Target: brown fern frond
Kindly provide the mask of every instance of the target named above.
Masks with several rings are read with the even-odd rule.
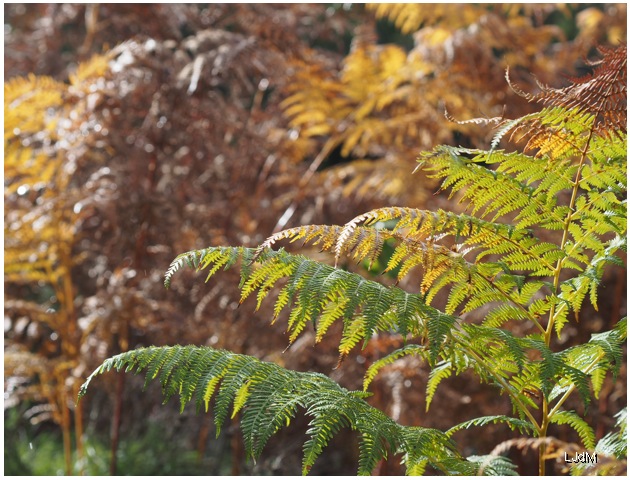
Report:
[[[623,45],[616,48],[599,47],[599,52],[604,56],[601,60],[590,63],[596,66],[595,70],[591,73],[579,78],[571,78],[572,85],[562,89],[556,89],[540,84],[541,92],[531,96],[531,100],[547,105],[558,106],[570,109],[575,108],[599,116],[597,123],[598,132],[620,130],[626,132],[627,110],[627,46]]]
[[[554,144],[548,149],[557,154],[565,154],[568,149],[581,147],[573,142],[584,133],[605,136],[616,135],[627,132],[627,48],[625,44],[615,48],[600,47],[599,51],[602,55],[601,60],[592,63],[597,66],[592,73],[578,78],[570,78],[571,84],[567,87],[556,89],[538,82],[539,93],[526,93],[510,81],[509,72],[505,75],[512,90],[529,101],[539,103],[548,107],[541,112],[545,115],[550,111],[563,111],[562,117],[551,121],[535,115],[528,121],[522,123],[512,132],[523,131],[527,132],[522,136],[529,139],[526,149],[534,149]],[[582,131],[576,131],[575,127],[583,127]]]
[[[258,248],[253,259],[254,262],[266,248],[271,248],[277,242],[284,239],[290,239],[291,243],[303,238],[303,245],[310,242],[314,245],[321,245],[321,250],[330,250],[335,243],[342,228],[341,226],[333,225],[308,225],[289,229],[281,231],[267,238]]]
[[[484,126],[494,124],[501,124],[505,119],[505,105],[501,116],[489,117],[481,117],[464,120],[459,120],[453,117],[447,109],[445,108],[444,114],[446,119],[451,122],[455,123],[459,125],[466,125],[471,124]]]

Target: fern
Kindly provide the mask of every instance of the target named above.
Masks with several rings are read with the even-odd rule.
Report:
[[[589,451],[595,448],[595,435],[591,427],[578,415],[574,412],[566,411],[560,411],[550,417],[550,422],[556,424],[562,425],[563,424],[569,424],[578,433],[583,444]]]
[[[486,456],[474,456],[466,458],[473,463],[478,463],[479,467],[477,471],[477,475],[508,476],[518,475],[515,467],[507,458],[499,456],[488,455]]]
[[[627,414],[627,408],[623,407],[616,415],[617,419],[615,426],[615,430],[608,433],[602,438],[597,443],[594,450],[597,455],[597,462],[593,464],[581,463],[572,464],[571,475],[595,475],[602,476],[623,475],[627,469],[627,422],[626,418]]]
[[[494,415],[468,420],[443,433],[419,427],[402,427],[363,400],[366,392],[349,392],[322,375],[292,372],[248,357],[204,348],[184,347],[142,349],[109,359],[85,383],[82,394],[93,376],[113,367],[147,369],[147,381],[159,378],[166,398],[179,394],[182,408],[195,397],[197,408],[208,408],[212,395],[217,432],[231,413],[240,415],[247,452],[257,458],[270,437],[303,409],[312,418],[304,447],[303,473],[307,473],[330,440],[344,426],[359,431],[359,473],[369,474],[388,453],[401,454],[408,473],[421,474],[429,467],[448,474],[511,474],[514,470],[507,460],[493,455],[463,459],[450,439],[457,430],[499,422],[534,438],[539,450],[539,473],[545,474],[546,449],[553,443],[548,433],[551,425],[567,425],[574,429],[587,450],[596,447],[592,428],[576,413],[565,410],[566,401],[576,393],[584,407],[601,394],[604,377],[620,373],[626,336],[625,317],[609,331],[596,334],[587,342],[559,350],[553,341],[572,319],[577,322],[586,302],[598,309],[598,293],[609,265],[624,266],[618,252],[626,250],[626,198],[625,47],[603,51],[603,61],[590,75],[561,90],[540,85],[540,94],[528,94],[511,84],[516,93],[544,106],[540,111],[514,120],[501,119],[490,151],[442,145],[420,156],[419,165],[465,206],[465,212],[432,211],[405,207],[378,208],[357,216],[344,225],[308,225],[278,232],[257,247],[211,247],[178,255],[164,275],[167,288],[176,272],[184,266],[207,271],[208,281],[222,269],[239,268],[241,303],[255,295],[258,310],[267,297],[275,297],[272,322],[281,318],[285,309],[288,343],[294,343],[312,321],[318,343],[336,322],[341,324],[340,362],[357,346],[366,347],[374,335],[398,334],[405,346],[375,360],[365,373],[364,391],[380,372],[408,354],[421,358],[431,369],[425,388],[427,411],[443,379],[469,371],[510,399],[513,415]],[[397,285],[389,286],[341,268],[347,258],[370,265],[381,262],[387,244],[386,273],[396,272]],[[300,241],[330,253],[331,265],[273,247],[281,241]],[[358,107],[351,99],[338,105],[346,115],[368,116],[379,104],[357,85]],[[302,99],[289,98],[285,105],[295,116],[292,121],[321,134],[326,115],[309,118],[300,108]],[[351,131],[331,143],[356,151],[368,132]],[[395,50],[378,50],[385,63],[370,72],[379,78],[398,61]],[[498,149],[501,139],[506,137],[525,146],[520,153]],[[394,18],[410,23],[413,7],[394,7]],[[372,64],[360,48],[353,61]],[[350,83],[356,81],[350,63],[344,77]],[[314,104],[327,103],[321,98],[312,98]]]
[[[290,254],[282,249],[278,251],[263,251],[245,248],[217,247],[187,253],[179,256],[173,261],[165,276],[165,284],[169,286],[172,275],[185,264],[201,269],[209,268],[208,279],[221,268],[231,268],[241,259],[241,303],[257,291],[257,308],[282,278],[290,278],[277,295],[275,306],[276,319],[283,309],[292,303],[292,310],[288,320],[289,341],[293,343],[309,322],[317,324],[317,340],[321,339],[336,320],[340,320],[345,324],[339,352],[344,356],[358,343],[367,341],[373,333],[395,331],[405,337],[410,335],[426,337],[435,359],[448,331],[455,323],[455,318],[440,312],[423,301],[422,295],[409,293],[396,287],[388,288],[377,282],[365,279],[360,275],[338,269],[309,259],[303,256]],[[255,264],[247,263],[255,258]]]
[[[307,433],[309,437],[304,446],[303,473],[307,473],[330,439],[345,425],[358,431],[360,449],[359,474],[370,474],[377,460],[386,456],[388,451],[407,450],[409,441],[413,441],[413,449],[436,469],[446,460],[455,460],[450,468],[462,470],[464,461],[454,450],[447,436],[435,430],[401,426],[364,401],[365,393],[348,391],[321,374],[289,371],[274,364],[260,361],[252,357],[206,347],[176,346],[172,347],[151,347],[120,354],[105,361],[86,381],[81,388],[79,398],[84,396],[90,383],[96,376],[113,369],[139,372],[146,371],[145,387],[155,379],[159,379],[166,399],[179,394],[182,409],[196,398],[197,410],[208,410],[210,397],[215,396],[214,409],[215,424],[219,433],[231,410],[233,415],[242,410],[241,424],[247,453],[255,458],[259,456],[271,435],[290,423],[300,408],[312,419]]]
[[[606,455],[613,456],[619,459],[627,456],[627,408],[624,408],[616,414],[617,420],[615,426],[619,431],[609,433],[599,440],[596,447],[596,450]]]
[[[494,416],[480,417],[459,424],[452,427],[446,432],[447,435],[451,435],[462,429],[467,429],[473,426],[483,426],[489,424],[503,423],[509,426],[513,430],[517,430],[521,433],[533,433],[532,431],[531,424],[522,420],[506,416],[498,415]]]

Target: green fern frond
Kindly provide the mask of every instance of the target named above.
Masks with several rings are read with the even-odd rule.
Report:
[[[553,263],[559,254],[551,251],[559,249],[552,244],[540,242],[529,230],[495,222],[490,222],[470,215],[453,213],[441,210],[431,211],[400,207],[386,207],[373,210],[356,217],[347,223],[339,233],[335,245],[335,253],[337,257],[353,249],[355,243],[351,240],[361,225],[372,226],[378,222],[397,221],[392,233],[392,238],[403,239],[426,240],[424,244],[418,243],[419,248],[413,249],[408,243],[407,247],[413,252],[426,251],[430,245],[435,244],[438,238],[449,236],[457,243],[467,246],[481,249],[479,259],[489,255],[501,254],[506,255],[519,253],[522,258],[528,257],[538,259],[539,267],[546,268],[543,274],[548,274],[553,268]],[[437,252],[447,255],[448,249]]]
[[[623,459],[627,457],[627,448],[628,444],[627,433],[627,407],[623,407],[615,416],[617,419],[615,425],[616,431],[610,432],[598,441],[596,448],[595,446],[596,451],[606,455],[620,459]]]
[[[517,468],[508,458],[502,456],[492,455],[486,455],[482,456],[473,456],[467,457],[468,461],[474,464],[478,464],[477,475],[492,476],[514,476],[518,475]]]
[[[372,363],[369,368],[368,368],[364,377],[363,388],[365,391],[381,369],[393,363],[404,356],[411,355],[416,355],[426,359],[427,358],[426,347],[418,345],[408,345],[396,350]]]
[[[473,426],[485,426],[483,425],[502,423],[508,425],[512,431],[518,430],[522,434],[529,434],[533,433],[533,428],[530,422],[525,421],[516,418],[503,415],[495,415],[493,416],[488,416],[480,417],[457,424],[446,431],[446,434],[450,436],[459,431],[464,429],[468,429]]]
[[[214,419],[218,434],[229,413],[228,406],[233,403],[232,415],[242,411],[241,425],[247,453],[257,459],[270,437],[294,418],[299,409],[304,409],[312,419],[307,434],[309,438],[304,446],[303,473],[307,473],[330,440],[343,426],[350,426],[359,432],[361,450],[359,474],[370,474],[377,462],[386,456],[388,451],[413,451],[416,456],[421,456],[436,468],[450,458],[465,462],[454,450],[454,446],[447,436],[437,430],[401,426],[363,400],[365,393],[348,391],[321,374],[290,371],[271,363],[263,362],[252,357],[205,347],[150,347],[121,354],[108,359],[90,375],[80,390],[79,399],[86,394],[89,384],[99,375],[113,369],[139,372],[146,369],[146,382],[159,378],[166,400],[173,394],[179,394],[182,408],[196,396],[204,399],[207,411],[209,398],[215,395]]]
[[[540,241],[527,230],[482,220],[471,216],[441,211],[433,212],[401,207],[387,207],[368,212],[353,219],[343,227],[330,228],[312,225],[288,230],[270,237],[257,252],[257,256],[281,238],[305,238],[318,240],[325,236],[327,249],[333,244],[337,256],[346,253],[372,261],[381,251],[384,241],[394,239],[397,243],[389,260],[386,271],[399,269],[398,280],[416,266],[424,268],[421,290],[429,303],[442,288],[451,288],[446,312],[452,315],[461,304],[461,312],[468,312],[494,301],[513,303],[494,311],[488,320],[489,324],[500,325],[509,320],[526,319],[538,324],[537,317],[529,312],[528,305],[538,290],[547,285],[542,282],[525,282],[525,276],[512,273],[512,271],[529,271],[531,275],[549,276],[555,271],[555,263],[565,255],[556,245]],[[447,236],[462,243],[455,249],[436,243],[438,238],[443,241]],[[395,220],[397,224],[389,231],[371,226]],[[284,306],[289,297],[284,292],[277,304]],[[475,249],[476,255],[469,261],[463,257]],[[491,262],[481,260],[497,256],[501,259]],[[371,332],[373,325],[368,324],[366,332]]]
[[[527,178],[540,176],[541,164],[521,154],[508,154],[501,151],[486,152],[479,150],[440,146],[433,151],[422,155],[419,160],[420,164],[419,168],[423,168],[431,178],[442,178],[442,189],[451,189],[451,196],[463,190],[462,201],[468,202],[472,214],[478,213],[481,218],[489,217],[495,220],[501,216],[517,212],[516,228],[526,228],[532,225],[539,225],[550,230],[558,230],[562,228],[569,207],[557,204],[556,198],[542,193],[536,194],[536,188],[528,184]],[[483,164],[499,163],[511,158],[513,164],[515,155],[528,168],[520,173],[521,181],[508,173],[491,169]],[[547,168],[549,175],[558,176],[557,172]],[[496,194],[497,190],[503,192],[499,198]]]
[[[539,354],[543,358],[537,362],[540,367],[540,372],[541,390],[545,396],[554,398],[555,392],[552,395],[552,390],[555,386],[556,391],[564,388],[567,381],[573,385],[580,393],[585,403],[589,400],[588,380],[585,374],[567,363],[562,353],[554,353],[543,341],[529,337],[521,341]]]
[[[598,398],[606,374],[612,369],[614,369],[614,362],[611,358],[611,352],[604,349],[596,343],[592,342],[587,342],[567,349],[561,353],[567,365],[571,368],[576,369],[586,376],[590,376],[594,396]],[[621,345],[615,345],[615,358],[621,351]],[[583,394],[588,392],[583,387]],[[579,381],[584,381],[581,375]]]
[[[401,441],[396,452],[403,455],[403,462],[406,468],[406,474],[422,475],[427,465],[430,465],[436,469],[450,475],[465,474],[469,472],[475,466],[470,464],[467,460],[458,455],[450,455],[449,452],[455,447],[449,437],[439,430],[419,427],[406,427],[402,433]],[[435,451],[435,456],[431,457],[426,454],[429,449]],[[427,448],[430,444],[431,448]]]
[[[453,364],[449,361],[443,361],[431,370],[426,388],[426,411],[428,411],[433,398],[436,392],[438,386],[441,381],[449,377],[453,374]]]
[[[560,283],[560,293],[557,298],[558,306],[557,315],[566,317],[567,309],[571,308],[577,317],[581,309],[584,300],[588,294],[590,302],[597,311],[598,305],[597,300],[598,290],[606,267],[612,264],[623,266],[623,262],[616,254],[618,250],[626,250],[626,239],[625,235],[615,237],[601,245],[602,249],[590,259],[582,272]],[[555,328],[558,335],[559,335],[565,323],[566,318],[560,318],[555,321]]]
[[[522,370],[516,375],[512,375],[507,382],[513,396],[517,398],[521,405],[513,402],[513,411],[518,414],[520,419],[524,419],[524,412],[521,407],[522,405],[536,411],[539,407],[532,397],[539,397],[541,392],[540,366],[540,362],[526,362],[523,366]]]
[[[367,341],[374,333],[393,330],[405,337],[411,335],[427,338],[433,360],[436,359],[447,334],[456,323],[456,318],[442,313],[426,304],[420,294],[411,294],[397,287],[388,288],[377,282],[368,280],[357,274],[349,272],[297,255],[289,254],[282,249],[277,251],[266,249],[262,251],[240,247],[214,247],[188,253],[176,258],[169,269],[168,281],[184,263],[199,269],[209,268],[208,278],[215,274],[220,267],[229,268],[241,261],[241,302],[257,291],[257,307],[281,280],[286,279],[286,283],[279,292],[274,308],[275,319],[286,306],[293,306],[288,321],[289,341],[293,343],[309,322],[315,322],[317,334],[316,338],[320,341],[334,321],[341,320],[345,324],[339,350],[343,357],[358,343]]]
[[[595,447],[595,435],[593,429],[588,425],[584,419],[583,419],[573,411],[559,411],[552,415],[551,415],[549,419],[552,424],[562,425],[567,424],[571,426],[578,434],[584,446],[588,450],[593,450]]]
[[[516,373],[522,370],[527,360],[527,343],[510,332],[499,328],[489,327],[484,325],[464,324],[461,328],[466,334],[466,343],[473,351],[484,352],[489,364],[495,365],[495,372],[502,371]]]
[[[393,451],[396,446],[389,442],[395,436],[394,427],[388,417],[384,416],[380,422],[372,425],[373,419],[362,416],[356,419],[360,430],[362,426],[366,431],[359,437],[359,471],[366,475],[371,474],[377,464],[378,459],[387,458],[388,451]],[[440,441],[443,442],[443,437],[440,431]]]

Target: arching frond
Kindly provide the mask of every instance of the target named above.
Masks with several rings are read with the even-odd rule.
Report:
[[[337,260],[342,255],[349,255],[356,259],[373,261],[379,256],[385,242],[392,240],[394,249],[385,271],[397,271],[399,281],[415,267],[421,268],[423,275],[420,288],[429,303],[441,289],[448,288],[450,292],[446,313],[453,314],[459,306],[462,312],[472,311],[494,301],[510,303],[492,311],[487,323],[499,325],[513,319],[537,321],[528,308],[538,291],[545,287],[545,282],[525,281],[526,277],[513,271],[525,272],[535,276],[550,276],[555,268],[554,263],[564,255],[557,246],[547,242],[542,242],[528,230],[483,220],[467,215],[439,210],[435,212],[401,207],[387,207],[368,212],[355,218],[342,227],[317,226],[313,225],[286,230],[272,236],[257,250],[257,255],[280,239],[303,239],[322,245],[324,249],[334,249]],[[386,229],[380,226],[391,221],[396,221],[395,226]]]
[[[449,436],[463,429],[467,429],[473,426],[482,426],[490,424],[502,423],[508,425],[511,430],[517,430],[522,434],[529,434],[533,433],[531,423],[515,418],[503,415],[490,416],[480,417],[457,424],[445,432]]]
[[[165,283],[169,284],[173,274],[184,265],[199,269],[209,269],[208,280],[221,268],[230,268],[240,260],[242,302],[256,291],[258,308],[275,286],[281,286],[274,309],[276,318],[285,307],[292,306],[288,321],[289,342],[294,342],[309,321],[317,324],[317,340],[321,339],[331,325],[339,319],[344,323],[343,335],[340,344],[340,354],[345,355],[358,343],[367,341],[376,332],[393,330],[405,337],[409,335],[422,337],[427,339],[432,359],[436,358],[448,332],[455,324],[455,318],[427,305],[420,294],[413,294],[396,287],[388,288],[377,282],[368,280],[357,274],[349,272],[315,261],[303,256],[290,254],[282,249],[278,251],[249,249],[242,247],[213,247],[180,255],[172,263],[167,272]]]
[[[454,368],[451,361],[443,361],[431,370],[427,384],[426,391],[426,410],[428,411],[429,408],[438,386],[441,381],[451,376],[454,372]]]
[[[280,429],[290,423],[299,411],[304,411],[311,420],[304,449],[303,473],[307,473],[330,440],[344,426],[349,426],[358,432],[360,449],[359,474],[370,474],[378,461],[395,451],[414,452],[415,458],[421,457],[434,468],[440,469],[450,459],[460,470],[466,462],[455,450],[449,438],[438,430],[401,426],[363,400],[365,393],[348,391],[322,374],[290,371],[271,363],[263,362],[252,357],[206,347],[176,346],[143,348],[111,357],[89,376],[81,389],[79,398],[85,395],[89,384],[97,376],[113,369],[139,372],[146,371],[146,385],[159,378],[166,401],[173,395],[179,395],[182,411],[188,403],[195,401],[198,410],[209,410],[211,397],[215,396],[214,409],[215,424],[218,432],[230,413],[242,412],[241,424],[244,441],[248,454],[255,458],[259,456],[270,437]]]

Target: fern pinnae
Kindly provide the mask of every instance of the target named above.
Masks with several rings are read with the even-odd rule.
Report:
[[[405,341],[408,334],[418,335],[422,334],[424,329],[422,321],[420,317],[420,313],[422,309],[422,303],[420,297],[409,293],[399,288],[391,288],[394,295],[394,300],[393,304],[395,309],[396,318],[396,322],[398,326],[398,331],[402,336]]]
[[[370,415],[363,414],[357,419],[357,423],[363,426],[364,431],[359,440],[359,475],[371,475],[379,459],[387,457],[388,448],[392,449],[395,445],[398,439],[398,426],[390,418],[383,415],[376,418]]]
[[[307,474],[314,463],[316,458],[320,455],[330,439],[342,428],[351,424],[350,419],[356,416],[350,407],[337,395],[321,394],[316,397],[311,393],[308,397],[308,408],[307,413],[314,417],[310,423],[309,428],[306,432],[309,438],[304,445],[304,452],[302,466],[302,473]]]
[[[293,343],[308,321],[314,322],[325,304],[326,300],[326,292],[322,292],[321,288],[326,286],[325,281],[326,273],[329,269],[327,265],[319,264],[311,264],[309,269],[305,273],[304,282],[296,296],[296,300],[294,312],[297,311],[297,315],[293,317],[291,328],[290,342]]]
[[[196,405],[197,411],[201,411],[202,404],[204,408],[203,411],[208,413],[211,399],[218,385],[229,366],[229,356],[221,356],[219,351],[207,350],[205,355],[199,362],[197,368],[204,368],[203,374],[199,378],[195,387],[196,395]]]
[[[606,368],[602,367],[593,368],[589,375],[590,377],[593,393],[596,400],[599,400],[602,389],[608,372]]]
[[[626,339],[626,317],[623,317],[618,323],[615,329],[607,332],[592,335],[588,343],[601,348],[607,365],[612,372],[614,378],[618,375],[624,358],[622,345]]]
[[[186,254],[181,254],[176,257],[171,263],[165,274],[164,279],[164,285],[166,288],[170,288],[171,280],[173,275],[182,268],[186,260],[188,253],[184,253]]]
[[[485,326],[467,325],[465,328],[470,338],[476,337],[481,339],[485,342],[494,342],[502,348],[502,354],[495,356],[503,361],[516,364],[519,374],[523,369],[527,359],[526,353],[522,347],[522,340],[507,330],[496,328],[490,328]]]
[[[249,389],[251,385],[250,381],[246,381],[239,387],[234,396],[234,402],[232,412],[230,419],[234,419],[243,407],[248,398],[250,393]]]
[[[172,351],[168,350],[154,350],[155,354],[150,357],[151,358],[147,366],[147,372],[145,378],[144,388],[147,388],[148,384],[158,376],[166,380],[170,374],[170,368],[162,372],[162,368],[172,357]]]
[[[349,322],[344,322],[342,337],[339,346],[340,359],[338,363],[339,364],[361,340],[365,341],[370,338],[366,334],[366,326],[367,318],[362,315],[358,315],[350,320]]]
[[[321,244],[322,250],[330,250],[342,227],[334,225],[308,225],[284,230],[277,233],[267,238],[256,250],[253,259],[257,259],[264,250],[269,249],[277,242],[284,239],[290,239],[291,244],[300,239],[304,239],[304,244],[311,242],[315,245]]]
[[[563,364],[562,359],[559,355],[554,354],[544,341],[538,338],[527,337],[522,340],[524,345],[535,351],[539,352],[542,359],[537,362],[540,367],[541,390],[545,396],[549,394],[553,386],[553,381],[558,373],[560,373]]]
[[[255,372],[256,364],[246,357],[233,355],[229,362],[229,366],[223,373],[218,391],[216,391],[216,395],[214,413],[214,422],[216,427],[217,435],[219,435],[223,425],[228,416],[229,406],[241,386]]]
[[[417,427],[411,427],[404,429],[401,433],[401,450],[406,453],[405,463],[407,467],[408,472],[415,467],[420,467],[426,463],[439,470],[448,474],[459,474],[470,473],[470,464],[459,453],[453,454],[455,446],[451,439],[444,433],[436,429]]]
[[[348,299],[340,295],[330,296],[328,298],[328,303],[324,308],[317,321],[316,330],[316,336],[315,341],[320,342],[325,334],[333,323],[343,317],[343,315]]]
[[[289,425],[291,420],[295,415],[300,404],[302,396],[299,381],[296,385],[296,378],[283,372],[276,371],[260,377],[261,381],[256,383],[247,401],[249,407],[243,413],[241,423],[246,448],[255,459],[260,455],[268,440],[281,428]]]
[[[213,265],[208,271],[206,278],[206,282],[210,280],[218,270],[227,265],[230,260],[230,254],[226,255],[226,250],[222,249],[206,249],[205,251],[201,251],[198,263],[196,269],[203,269]]]
[[[451,437],[455,433],[464,429],[468,429],[473,426],[484,426],[490,424],[504,423],[512,430],[517,430],[522,434],[529,434],[533,433],[532,425],[528,422],[520,419],[503,415],[493,415],[489,416],[478,417],[458,424],[450,428],[445,432],[447,436]]]
[[[530,318],[530,315],[525,315],[522,308],[511,305],[500,305],[491,310],[483,319],[482,325],[489,327],[498,328],[502,326],[510,320],[524,320]]]
[[[405,346],[390,353],[384,357],[381,358],[372,363],[368,368],[364,376],[363,386],[363,390],[367,392],[367,389],[379,372],[381,370],[385,367],[392,364],[401,358],[408,355],[415,355],[424,358],[426,357],[426,347],[419,345],[405,345]]]
[[[194,366],[190,359],[195,356],[195,349],[183,348],[170,351],[170,358],[163,364],[159,375],[162,386],[162,392],[165,404],[172,396],[177,394],[180,398],[180,413],[182,413],[186,405],[190,399],[190,389],[187,387],[194,384],[199,372]]]
[[[380,288],[375,288],[373,292],[368,296],[363,309],[366,319],[364,328],[365,342],[371,337],[375,330],[380,318],[391,308],[389,301],[391,297],[391,291]]]
[[[287,326],[287,333],[289,333],[289,346],[293,344],[305,327],[307,322],[308,312],[302,304],[301,309],[297,304],[294,309],[290,313]]]
[[[584,446],[588,450],[593,450],[595,447],[595,434],[591,427],[578,415],[572,411],[559,411],[552,415],[551,415],[549,419],[551,423],[560,425],[567,424],[571,426],[578,434]]]
[[[438,386],[441,381],[451,376],[453,373],[452,365],[450,361],[444,360],[434,367],[433,368],[430,373],[426,388],[426,411],[428,411]]]
[[[556,228],[563,223],[564,218],[556,213],[554,206],[543,200],[538,196],[532,196],[527,185],[504,172],[494,171],[480,165],[479,162],[485,162],[490,158],[497,160],[496,152],[489,154],[476,150],[448,147],[441,146],[436,149],[437,155],[426,155],[421,158],[430,177],[443,179],[442,188],[450,188],[453,193],[466,189],[461,201],[468,201],[473,214],[479,211],[482,219],[493,215],[494,219],[517,210],[531,211],[527,216],[522,218],[518,228],[524,228],[526,218],[532,218],[531,223]],[[500,199],[492,194],[498,189],[498,183],[503,187],[499,188],[505,194]],[[462,157],[463,154],[474,155],[472,159]],[[518,215],[524,215],[522,211]]]
[[[483,475],[494,476],[518,476],[517,468],[508,458],[497,455],[485,455],[483,456],[471,456],[467,457],[467,460],[472,463],[478,463],[479,467],[476,473],[479,476]]]
[[[244,276],[240,286],[241,290],[241,298],[239,303],[243,303],[255,289],[259,291],[257,307],[258,309],[267,291],[278,279],[282,277],[285,272],[292,273],[293,265],[282,264],[279,257],[272,257],[264,260],[261,264],[260,267],[252,271],[246,278]]]

